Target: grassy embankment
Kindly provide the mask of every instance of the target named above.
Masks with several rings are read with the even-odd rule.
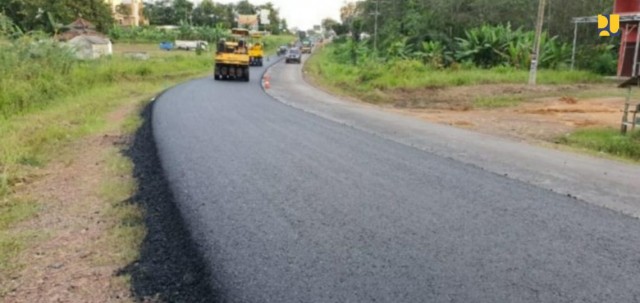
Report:
[[[80,62],[52,46],[39,49],[43,53],[29,55],[27,49],[17,50],[21,45],[1,47],[0,54],[3,73],[0,77],[0,132],[2,136],[0,143],[0,265],[0,276],[5,276],[20,269],[23,265],[13,261],[32,241],[44,241],[48,231],[24,230],[13,230],[19,223],[32,217],[42,210],[42,203],[18,190],[40,177],[40,173],[50,161],[58,160],[67,146],[83,138],[103,133],[118,126],[110,125],[107,116],[123,106],[147,100],[157,92],[173,84],[197,76],[206,74],[211,68],[211,59],[207,56],[196,56],[192,53],[162,54],[145,61],[130,59],[118,54],[112,57],[94,61]],[[134,190],[129,186],[116,186],[104,200],[114,221],[138,222],[129,218],[133,215],[141,216],[139,212],[130,206],[116,206],[115,198],[128,197]],[[143,233],[143,225],[114,224],[112,233],[123,235],[122,249],[135,251]],[[130,174],[130,164],[113,165],[121,172],[108,171],[104,174]],[[112,163],[125,163],[129,161],[114,152]]]
[[[30,242],[46,236],[46,231],[18,231],[14,229],[19,223],[35,216],[42,208],[42,203],[20,193],[18,189],[27,187],[51,161],[58,161],[63,155],[65,148],[82,139],[118,128],[124,136],[133,133],[139,124],[137,113],[127,119],[125,125],[111,125],[107,116],[121,108],[146,103],[153,95],[170,86],[194,77],[203,76],[211,72],[213,54],[207,53],[199,56],[192,52],[175,51],[165,52],[158,50],[156,44],[114,44],[115,56],[93,61],[79,61],[53,45],[43,45],[34,49],[31,38],[26,38],[13,44],[5,42],[0,44],[0,109],[0,205],[0,277],[6,276],[23,266],[12,261]],[[134,218],[140,215],[140,211],[120,202],[135,190],[135,181],[130,179],[112,178],[108,176],[131,175],[131,163],[117,152],[113,152],[107,160],[110,168],[105,174],[103,197],[109,209],[105,211],[115,219],[125,223],[114,226],[112,233],[119,243],[112,249],[122,249],[127,257],[123,264],[136,257],[137,246],[144,232],[144,226],[130,223],[141,221]],[[273,53],[277,47],[290,41],[292,37],[267,37],[267,53]],[[150,56],[150,60],[138,60],[125,56],[126,52],[147,52]]]
[[[575,132],[559,139],[559,143],[586,150],[595,152],[608,154],[627,159],[640,162],[640,130],[625,136],[621,135],[619,131],[615,129],[595,128],[586,128]]]
[[[377,104],[388,104],[397,105],[400,98],[410,99],[419,96],[429,96],[430,92],[466,86],[475,86],[479,88],[476,94],[461,107],[465,109],[491,109],[516,106],[530,99],[550,96],[555,93],[544,90],[513,94],[505,93],[497,94],[489,89],[486,93],[479,87],[494,85],[515,85],[527,83],[529,72],[506,67],[499,67],[488,69],[455,67],[444,69],[434,69],[416,61],[400,60],[387,63],[366,63],[358,65],[340,63],[333,45],[329,45],[316,52],[306,63],[305,70],[313,82],[339,95],[355,97],[365,102]],[[620,136],[618,130],[594,128],[582,129],[570,135],[559,139],[558,142],[583,149],[606,153],[640,162],[640,135]],[[540,70],[538,76],[538,83],[542,85],[567,85],[604,82],[604,78],[588,71],[552,70]],[[402,106],[409,107],[428,108],[429,104],[423,100],[412,102],[403,101]],[[576,97],[588,97],[595,92],[581,92],[577,90]],[[458,98],[452,96],[450,102],[461,102]],[[622,91],[615,93],[622,95]]]
[[[521,84],[526,83],[529,75],[528,71],[515,69],[507,67],[498,67],[490,69],[484,69],[458,66],[453,68],[439,69],[431,68],[417,61],[399,60],[386,63],[379,63],[367,62],[357,65],[339,63],[334,52],[335,47],[331,44],[318,51],[308,60],[305,69],[320,84],[336,92],[353,94],[367,102],[380,103],[392,102],[392,95],[397,91],[429,88],[433,89],[462,86],[494,84]],[[539,84],[569,84],[603,82],[602,77],[592,73],[583,71],[540,70],[539,74]]]

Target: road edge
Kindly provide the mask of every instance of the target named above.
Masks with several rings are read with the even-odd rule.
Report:
[[[211,274],[198,247],[194,241],[174,200],[174,196],[164,173],[158,154],[152,127],[152,114],[156,99],[165,93],[167,89],[155,97],[139,114],[143,122],[135,133],[129,146],[121,152],[133,162],[133,175],[138,184],[138,188],[131,201],[144,211],[144,221],[147,232],[141,245],[139,259],[119,271],[117,275],[127,274],[131,275],[131,292],[139,301],[158,300],[169,302],[210,302],[216,297],[212,287],[209,283]]]

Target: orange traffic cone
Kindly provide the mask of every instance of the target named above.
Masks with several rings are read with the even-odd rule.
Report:
[[[265,74],[263,78],[264,86],[265,89],[270,89],[271,85],[270,87],[270,76],[267,74]]]

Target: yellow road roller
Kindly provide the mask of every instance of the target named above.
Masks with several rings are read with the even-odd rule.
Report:
[[[236,80],[249,81],[250,79],[249,67],[250,63],[249,46],[247,43],[247,39],[249,36],[249,31],[245,29],[232,29],[232,35],[227,39],[221,39],[217,44],[217,48],[215,56],[214,79],[217,80]]]

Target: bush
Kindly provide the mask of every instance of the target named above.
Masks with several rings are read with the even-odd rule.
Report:
[[[150,26],[142,27],[125,27],[115,26],[110,29],[109,35],[113,40],[118,42],[139,43],[158,43],[164,41],[187,40],[201,40],[211,42],[216,42],[228,35],[227,31],[220,27],[193,27],[184,23],[176,30],[165,30]]]
[[[203,56],[193,60],[185,60],[179,56],[166,57],[145,61],[119,57],[108,57],[90,61],[77,60],[69,48],[53,40],[45,35],[36,33],[26,35],[4,44],[0,44],[0,93],[0,119],[29,111],[33,109],[42,108],[61,97],[67,96],[105,84],[115,83],[119,81],[143,81],[168,77],[189,71],[199,70],[204,71],[208,69],[211,63],[210,58]]]
[[[456,59],[463,61],[467,60],[473,62],[478,66],[484,68],[489,68],[502,65],[509,65],[517,68],[524,69],[529,67],[531,59],[531,51],[534,45],[535,35],[534,31],[525,31],[520,28],[515,30],[511,29],[510,25],[499,25],[497,26],[484,26],[468,30],[464,38],[458,38],[458,50],[456,53]],[[550,68],[554,69],[559,68],[566,67],[571,57],[571,45],[561,42],[555,37],[549,38],[545,32],[541,38],[541,49],[539,59],[539,66],[543,68]]]
[[[617,54],[615,50],[616,46],[609,44],[601,44],[590,47],[583,48],[577,55],[577,59],[578,67],[589,70],[602,75],[615,75],[617,71]]]

